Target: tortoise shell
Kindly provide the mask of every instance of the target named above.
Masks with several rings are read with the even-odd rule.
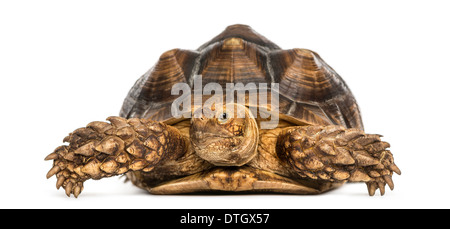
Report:
[[[340,125],[347,128],[357,128],[364,130],[359,109],[355,99],[345,82],[317,53],[306,49],[295,49],[283,50],[278,46],[246,25],[230,25],[221,33],[208,42],[202,45],[195,51],[179,49],[173,49],[162,54],[155,66],[139,78],[126,97],[119,115],[126,118],[136,117],[162,121],[172,119],[171,104],[180,96],[171,94],[172,87],[177,83],[186,83],[193,89],[194,77],[202,75],[202,87],[209,82],[219,83],[224,89],[226,83],[267,83],[269,89],[273,89],[279,95],[279,111],[281,118],[295,120],[304,124],[315,125]],[[278,83],[278,89],[270,88],[272,83]],[[269,101],[265,104],[246,104],[258,106],[268,106]]]

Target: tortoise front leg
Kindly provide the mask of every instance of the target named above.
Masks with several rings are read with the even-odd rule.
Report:
[[[399,168],[395,165],[392,153],[388,150],[389,144],[380,140],[381,135],[369,134],[365,134],[362,130],[356,129],[348,129],[338,126],[301,126],[287,128],[282,132],[278,138],[277,145],[277,152],[282,159],[283,157],[300,176],[309,179],[341,182],[343,181],[366,182],[371,197],[379,187],[381,195],[384,195],[386,183],[391,189],[395,188],[392,179],[393,172],[400,174]]]
[[[150,120],[133,118],[128,120],[120,117],[108,117],[110,123],[97,121],[89,123],[86,127],[77,129],[63,140],[70,144],[57,147],[54,152],[48,155],[44,160],[53,160],[53,166],[47,174],[47,179],[56,174],[57,180],[56,186],[58,189],[62,186],[69,197],[72,192],[76,198],[81,192],[83,188],[83,182],[89,179],[95,180],[107,177],[123,174],[131,170],[135,171],[140,170],[147,172],[151,171],[155,166],[167,160],[176,159],[185,153],[186,149],[186,143],[178,129],[159,122]]]

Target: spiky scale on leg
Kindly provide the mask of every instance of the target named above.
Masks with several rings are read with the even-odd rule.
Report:
[[[66,195],[74,194],[77,198],[83,189],[83,182],[89,179],[99,179],[112,176],[119,175],[131,170],[135,171],[140,170],[150,171],[158,164],[166,160],[176,159],[185,153],[186,149],[186,144],[180,133],[177,129],[158,122],[142,119],[126,119],[119,117],[108,117],[110,123],[104,122],[91,122],[85,127],[77,129],[64,138],[64,142],[68,142],[70,144],[57,147],[54,152],[48,155],[44,160],[53,160],[53,166],[47,174],[47,179],[55,175],[57,176],[56,188],[64,187]]]
[[[376,189],[380,189],[381,196],[386,192],[384,188],[387,183],[391,190],[395,187],[391,178],[394,172],[400,175],[400,171],[394,162],[392,154],[388,149],[389,144],[380,140],[381,135],[371,134],[365,134],[362,130],[356,129],[348,129],[338,126],[303,126],[299,127],[290,127],[285,129],[278,138],[277,145],[277,151],[281,158],[287,161],[301,177],[308,177],[311,179],[318,179],[330,181],[341,181],[366,182],[370,196],[374,195]]]

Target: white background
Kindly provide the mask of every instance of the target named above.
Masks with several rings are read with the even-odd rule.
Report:
[[[450,208],[449,184],[450,140],[448,116],[450,45],[450,3],[442,1],[221,1],[22,1],[0,1],[0,97],[1,101],[0,208]],[[390,144],[396,163],[404,173],[400,176],[394,175],[395,191],[387,190],[385,196],[368,196],[365,184],[349,184],[323,195],[311,196],[281,195],[195,195],[158,196],[149,194],[116,177],[95,181],[87,181],[83,192],[78,199],[66,197],[63,190],[55,190],[56,177],[46,180],[45,175],[53,163],[42,160],[57,147],[68,133],[92,121],[118,114],[124,98],[136,80],[152,66],[163,52],[174,48],[195,49],[222,31],[227,26],[236,23],[248,24],[255,30],[285,49],[304,48],[314,50],[345,79],[360,105],[366,132],[382,134]]]

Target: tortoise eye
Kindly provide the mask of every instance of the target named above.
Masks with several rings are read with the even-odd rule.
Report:
[[[229,115],[225,112],[223,112],[223,113],[219,115],[218,120],[219,123],[221,124],[225,123],[229,120],[230,116],[231,115]]]

